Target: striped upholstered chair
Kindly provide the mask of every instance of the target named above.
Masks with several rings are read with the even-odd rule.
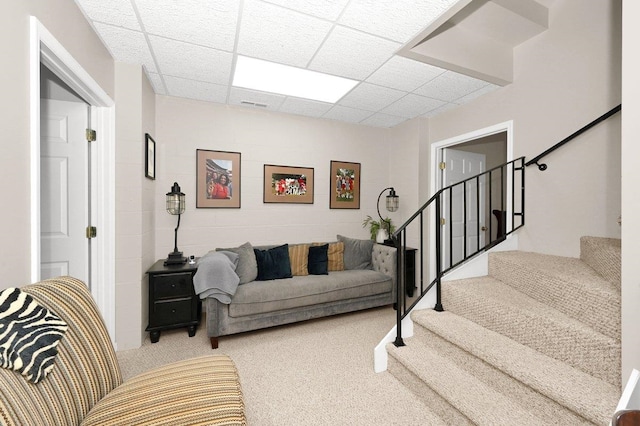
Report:
[[[176,363],[142,374],[124,383],[112,344],[103,321],[91,296],[84,283],[72,278],[57,278],[22,287],[21,291],[33,297],[36,301],[56,314],[68,324],[68,328],[58,345],[58,354],[52,371],[40,382],[33,384],[15,371],[0,368],[0,424],[9,426],[68,425],[242,425],[246,424],[242,395],[235,366],[227,356],[207,356]]]

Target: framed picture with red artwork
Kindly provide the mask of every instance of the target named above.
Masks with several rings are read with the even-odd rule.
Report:
[[[330,170],[330,209],[360,209],[360,194],[361,164],[359,163],[336,161],[331,161]]]
[[[241,153],[237,152],[218,151],[197,149],[197,163],[196,208],[240,208],[241,194]]]
[[[271,165],[264,165],[264,194],[263,199],[264,203],[282,203],[313,204],[314,200],[314,168]]]

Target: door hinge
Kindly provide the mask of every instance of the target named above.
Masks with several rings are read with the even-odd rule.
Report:
[[[96,131],[91,129],[86,129],[86,138],[88,142],[92,142],[96,141]]]
[[[89,226],[87,227],[86,228],[86,238],[90,239],[92,238],[96,238],[97,236],[97,228],[93,226]]]
[[[439,165],[440,170],[445,170],[446,168],[446,163],[444,162],[440,162]]]
[[[440,224],[443,225],[447,224],[446,223],[446,220],[443,218],[440,219]]]

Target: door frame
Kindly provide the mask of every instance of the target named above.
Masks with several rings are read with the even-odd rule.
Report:
[[[457,145],[485,137],[504,132],[506,133],[507,151],[507,161],[513,161],[513,120],[510,120],[463,134],[439,141],[435,142],[430,145],[430,196],[436,193],[442,185],[439,165],[442,160],[442,153],[445,148],[451,148]],[[435,271],[435,238],[430,238],[429,259],[430,271]],[[431,209],[430,214],[429,223],[435,223],[435,209]],[[512,200],[507,196],[507,211],[512,211]],[[511,217],[507,214],[507,229],[510,229],[511,223]],[[507,194],[511,194],[511,183],[507,180]],[[507,238],[511,238],[510,234]],[[435,278],[435,274],[432,278],[431,279]]]
[[[92,223],[99,229],[99,237],[92,242],[92,294],[104,319],[112,340],[115,344],[115,152],[115,103],[99,85],[41,23],[36,17],[30,16],[30,169],[31,209],[30,215],[31,227],[31,282],[40,281],[40,70],[41,63],[46,66],[91,106],[90,122],[98,136],[96,142],[92,142],[95,155],[92,166],[94,177],[92,181],[92,194],[95,207],[92,211]]]

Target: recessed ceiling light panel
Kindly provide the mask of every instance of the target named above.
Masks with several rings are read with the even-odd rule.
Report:
[[[289,66],[243,56],[238,56],[232,86],[262,91],[332,103],[336,102],[354,87],[358,82],[354,80]]]

